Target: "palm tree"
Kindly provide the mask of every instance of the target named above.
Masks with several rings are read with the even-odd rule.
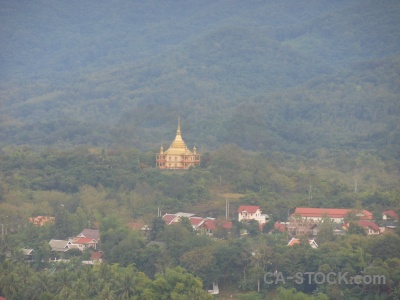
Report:
[[[133,265],[129,265],[125,271],[121,276],[117,283],[117,288],[116,293],[118,297],[118,299],[128,299],[132,296],[134,295],[135,291],[134,287],[135,279],[135,273]]]
[[[117,298],[116,294],[115,293],[111,288],[111,286],[110,284],[106,284],[103,288],[99,296],[99,300],[116,300]]]
[[[34,299],[40,299],[43,294],[48,294],[50,293],[50,289],[52,285],[52,281],[50,276],[48,272],[47,271],[43,271],[38,273],[33,283],[31,290],[31,298]]]
[[[86,284],[83,279],[78,279],[78,281],[76,281],[72,288],[74,292],[73,293],[73,299],[80,300],[84,300],[89,299],[89,297],[88,292],[89,292],[87,287]]]
[[[54,285],[52,289],[53,290],[55,294],[60,294],[61,291],[67,288],[71,288],[73,280],[74,280],[73,275],[73,273],[65,269],[62,270],[54,274]]]
[[[98,276],[100,280],[104,280],[105,282],[109,282],[112,278],[114,274],[110,265],[106,263],[101,263],[97,270]]]
[[[60,300],[75,299],[74,296],[74,292],[72,288],[68,286],[64,286],[60,291],[56,299],[56,300]]]
[[[86,285],[88,292],[88,294],[90,297],[95,295],[98,293],[100,286],[99,288],[99,283],[98,279],[96,275],[97,275],[90,266],[87,266],[84,270],[83,275],[83,279]]]
[[[20,293],[20,298],[23,299],[29,299],[30,297],[28,290],[28,288],[31,284],[31,282],[33,278],[33,272],[31,268],[28,264],[24,263],[19,263],[15,269],[15,271],[19,279],[18,283],[19,285],[18,289]]]
[[[9,260],[5,260],[0,266],[0,289],[3,290],[7,288],[6,283],[10,274],[14,271],[13,270],[11,262]]]
[[[2,291],[7,298],[15,298],[13,297],[17,294],[20,294],[19,287],[20,289],[20,283],[19,285],[20,280],[18,276],[15,272],[11,272],[5,277],[4,278],[2,282]]]

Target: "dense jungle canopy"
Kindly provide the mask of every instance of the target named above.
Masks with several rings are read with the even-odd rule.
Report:
[[[200,151],[215,149],[224,144],[235,144],[246,150],[287,152],[304,155],[318,148],[372,150],[391,158],[399,158],[400,129],[399,125],[400,21],[400,4],[394,0],[382,1],[281,1],[161,1],[51,1],[5,1],[0,10],[1,23],[0,36],[0,145],[32,145],[66,147],[82,144],[100,146],[125,145],[148,151],[157,149],[161,143],[169,143],[176,127],[177,116],[181,115],[184,138],[191,145],[196,144]]]

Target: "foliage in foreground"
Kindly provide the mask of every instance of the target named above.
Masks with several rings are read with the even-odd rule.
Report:
[[[106,263],[94,266],[77,266],[71,270],[71,265],[56,264],[50,269],[35,271],[26,264],[22,263],[16,263],[6,260],[0,265],[0,289],[3,295],[9,300],[40,299],[81,299],[85,300],[94,299],[128,299],[132,300],[137,299],[143,300],[158,299],[184,300],[189,299],[213,299],[202,287],[202,281],[179,267],[166,270],[164,274],[156,274],[154,281],[148,278],[144,273],[140,272],[132,265],[121,267],[117,264],[110,265]]]

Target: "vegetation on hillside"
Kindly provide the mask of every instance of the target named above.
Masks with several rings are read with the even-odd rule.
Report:
[[[0,293],[11,299],[35,299],[54,298],[62,290],[64,299],[98,299],[102,294],[113,295],[114,299],[140,299],[166,297],[174,300],[176,288],[184,299],[186,294],[208,297],[204,290],[217,281],[221,288],[237,293],[245,293],[244,297],[263,297],[268,294],[279,299],[288,294],[294,294],[305,299],[312,292],[322,298],[340,299],[340,290],[351,297],[381,294],[387,298],[398,285],[398,244],[400,239],[397,233],[374,237],[365,236],[364,231],[350,230],[346,236],[334,236],[325,230],[317,238],[320,248],[315,250],[305,245],[293,248],[286,246],[289,236],[277,232],[268,234],[275,220],[284,221],[296,206],[357,208],[370,209],[378,221],[383,210],[392,209],[399,211],[400,196],[398,166],[364,151],[332,152],[325,150],[316,151],[311,159],[274,152],[263,154],[245,151],[236,146],[231,145],[202,155],[202,166],[182,172],[161,171],[154,168],[154,153],[146,153],[130,148],[104,148],[84,147],[68,150],[46,149],[35,151],[26,147],[3,148],[0,158],[1,169],[0,220],[3,227],[3,235],[0,243],[1,277]],[[83,267],[80,262],[90,253],[72,253],[65,257],[71,259],[66,265],[47,261],[52,255],[47,242],[51,239],[65,239],[94,226],[100,227],[101,243],[100,248],[107,263],[99,267]],[[384,284],[362,286],[356,285],[321,285],[292,282],[265,284],[263,275],[277,269],[288,277],[297,272],[348,272],[349,277],[360,274],[383,275],[389,280]],[[218,240],[194,233],[189,223],[167,226],[156,216],[159,208],[163,213],[192,212],[204,217],[225,218],[225,200],[230,202],[230,216],[234,222],[231,236],[224,232],[217,232]],[[246,205],[260,205],[271,218],[271,225],[261,232],[255,227],[248,226],[249,237],[238,238],[240,224],[235,220],[237,206]],[[37,215],[55,216],[55,223],[37,227],[28,222],[28,218]],[[155,229],[144,236],[128,228],[130,221],[139,221]],[[29,267],[23,263],[22,248],[35,249],[34,262]],[[113,270],[107,278],[112,285],[90,286],[89,282],[101,282],[104,268]],[[226,198],[234,192],[243,196]],[[248,295],[247,291],[260,291]],[[149,241],[158,241],[153,246]]]
[[[241,193],[245,197],[240,200],[243,204],[256,204],[266,208],[270,214],[284,219],[288,212],[298,206],[337,207],[350,208],[358,205],[373,210],[399,206],[399,167],[396,161],[387,162],[379,157],[364,151],[331,152],[327,150],[314,151],[311,158],[286,155],[276,152],[261,154],[245,151],[236,146],[231,145],[203,155],[202,160],[202,167],[185,172],[163,172],[154,168],[155,154],[128,148],[105,149],[89,148],[79,148],[71,150],[63,150],[49,149],[38,152],[25,148],[5,148],[0,156],[1,172],[1,199],[12,206],[16,206],[21,214],[20,218],[28,218],[33,210],[24,212],[22,207],[29,204],[30,209],[48,193],[46,209],[41,205],[41,213],[54,214],[53,209],[62,202],[73,211],[84,202],[92,212],[99,210],[103,216],[107,213],[116,213],[124,215],[127,219],[141,217],[149,213],[155,214],[158,205],[164,211],[188,209],[193,205],[217,200],[223,192]],[[312,202],[309,201],[310,185],[312,189]],[[53,193],[58,196],[49,196]]]
[[[21,1],[3,1],[0,11],[0,177],[0,295],[17,299],[211,299],[206,291],[214,282],[243,299],[396,299],[400,297],[400,243],[399,230],[385,235],[367,236],[361,227],[352,224],[345,235],[335,237],[325,222],[317,239],[319,250],[312,249],[304,239],[295,247],[287,247],[289,235],[272,230],[274,220],[284,221],[298,206],[369,209],[378,223],[384,210],[400,211],[400,40],[400,4],[397,0],[302,1],[177,0],[155,1]],[[52,255],[48,243],[50,239],[67,239],[86,228],[99,228],[105,264],[84,267],[80,262],[90,256],[89,252],[72,251],[61,257],[70,259],[68,263],[53,263],[48,260]],[[155,154],[161,146],[168,147],[174,136],[179,115],[183,137],[190,149],[195,145],[202,157],[200,167],[180,172],[155,170]],[[385,275],[384,284],[341,284],[284,282],[266,283],[263,277],[267,271],[293,277],[298,272],[347,273],[350,279],[357,275]],[[225,219],[227,202],[233,225],[232,234],[220,229],[213,238],[194,232],[187,219],[175,226],[166,226],[156,213],[191,212],[203,217]],[[238,205],[259,205],[272,219],[262,232],[256,223],[246,225],[248,236],[239,236],[243,225],[235,220]],[[54,216],[56,222],[37,227],[27,220],[37,215]],[[127,225],[133,221],[148,225],[153,229],[145,235],[131,230]],[[34,257],[30,265],[24,262],[21,248],[34,248]]]
[[[152,1],[123,3],[73,2],[48,5],[41,2],[19,4],[9,1],[1,8],[3,37],[2,50],[0,137],[2,145],[14,144],[47,145],[62,147],[77,145],[92,145],[106,147],[113,145],[133,146],[146,151],[169,141],[176,127],[177,116],[181,115],[184,135],[190,145],[196,144],[199,150],[215,149],[224,144],[233,143],[245,149],[275,151],[305,154],[316,148],[348,148],[382,150],[384,155],[398,158],[399,150],[399,46],[397,30],[399,26],[399,6],[396,0],[378,4],[373,1],[311,1],[305,4],[288,1],[246,2],[222,1],[167,1],[160,5]]]

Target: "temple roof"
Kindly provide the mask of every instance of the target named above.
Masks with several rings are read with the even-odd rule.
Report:
[[[164,152],[166,154],[175,154],[180,155],[184,154],[187,155],[191,155],[192,153],[187,147],[186,143],[183,140],[181,135],[180,124],[180,119],[178,119],[178,126],[175,139],[170,146],[169,149]]]

